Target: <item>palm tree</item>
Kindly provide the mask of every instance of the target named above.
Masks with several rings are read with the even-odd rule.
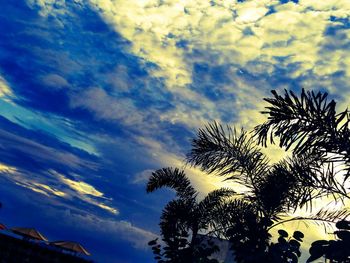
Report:
[[[197,201],[198,192],[193,187],[183,171],[176,168],[163,168],[152,173],[147,184],[146,190],[148,193],[153,192],[159,188],[168,187],[175,190],[176,198],[168,203],[163,210],[160,223],[161,234],[165,245],[162,253],[162,247],[157,240],[153,240],[149,243],[152,247],[153,251],[156,256],[155,259],[159,262],[173,262],[177,263],[188,262],[217,262],[216,260],[207,258],[213,253],[219,249],[210,240],[205,243],[199,237],[199,232],[207,231],[210,226],[215,208],[224,201],[225,198],[235,194],[234,190],[223,188],[212,191],[201,201]]]
[[[297,208],[311,203],[313,199],[321,194],[326,194],[334,190],[325,187],[319,182],[321,178],[330,178],[331,169],[323,169],[321,164],[322,160],[317,152],[306,152],[281,161],[271,166],[267,158],[246,131],[237,132],[237,130],[222,126],[216,123],[212,123],[199,130],[197,136],[192,142],[192,149],[187,156],[188,163],[208,173],[213,173],[227,180],[232,180],[245,187],[243,195],[227,202],[222,203],[217,206],[213,218],[213,232],[220,236],[230,240],[238,262],[250,263],[261,262],[269,262],[270,229],[281,222],[283,217]],[[334,212],[324,211],[308,218],[296,217],[288,221],[305,219],[333,221],[340,215],[346,216],[350,214],[344,211]],[[315,187],[318,183],[323,186],[315,194]]]
[[[196,241],[199,230],[206,230],[209,236],[213,235],[230,240],[236,259],[240,263],[275,262],[297,262],[300,251],[294,249],[300,245],[300,233],[296,234],[289,246],[285,246],[285,235],[283,231],[278,244],[271,244],[269,231],[284,222],[295,220],[305,220],[320,221],[328,223],[346,219],[350,214],[349,209],[330,211],[322,209],[308,217],[290,216],[298,208],[311,207],[313,200],[325,196],[331,195],[335,198],[350,198],[343,183],[350,177],[350,118],[347,110],[337,114],[334,101],[327,102],[327,93],[306,92],[303,90],[300,99],[292,92],[285,92],[284,98],[273,91],[274,98],[264,99],[271,104],[264,113],[268,115],[268,120],[255,128],[253,138],[243,129],[239,132],[229,127],[224,127],[214,122],[199,130],[197,136],[192,142],[192,149],[187,156],[187,161],[190,165],[198,167],[203,171],[220,176],[225,180],[231,180],[241,185],[241,192],[226,200],[218,197],[211,207],[199,209],[201,203],[196,200],[197,194],[182,171],[167,168],[156,171],[151,177],[147,189],[149,193],[163,186],[173,188],[178,196],[164,208],[160,225],[163,239],[167,246],[163,255],[168,258],[174,258],[173,262],[182,262],[179,258],[195,261],[200,247]],[[267,141],[273,142],[277,136],[281,147],[293,150],[293,156],[271,165],[268,159],[261,151],[259,145],[267,146]],[[338,181],[335,166],[339,164],[346,166],[342,181]],[[154,242],[153,248],[162,263],[160,245]]]

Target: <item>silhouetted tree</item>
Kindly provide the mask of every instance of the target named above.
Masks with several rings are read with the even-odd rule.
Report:
[[[350,198],[348,190],[345,186],[346,181],[348,181],[350,174],[350,122],[348,109],[336,113],[336,102],[333,100],[328,100],[328,94],[325,92],[320,92],[306,91],[302,89],[300,97],[291,91],[285,90],[284,96],[279,95],[276,91],[272,91],[273,97],[264,99],[270,104],[263,113],[268,116],[267,121],[255,128],[255,135],[258,139],[259,143],[266,146],[267,142],[274,143],[274,139],[278,137],[280,147],[284,147],[292,150],[295,155],[299,155],[312,152],[317,154],[319,159],[325,168],[327,166],[330,171],[326,176],[317,175],[310,183],[314,188],[314,198],[320,197],[326,195],[332,195],[335,200],[341,199],[341,200]],[[310,249],[311,257],[307,260],[310,262],[322,256],[324,256],[332,262],[349,262],[349,231],[342,230],[334,232],[341,240],[320,240],[313,243]],[[337,228],[348,226],[347,221],[342,221],[336,224]],[[340,168],[340,172],[333,171],[336,165]]]
[[[163,210],[161,217],[160,226],[162,238],[164,245],[159,244],[157,239],[153,240],[149,243],[155,255],[155,259],[159,262],[173,262],[177,263],[194,262],[210,262],[214,263],[218,261],[209,258],[209,256],[220,249],[210,240],[203,240],[198,234],[200,231],[207,230],[212,219],[214,209],[226,198],[236,193],[232,190],[223,188],[210,192],[202,201],[197,201],[197,192],[193,187],[183,171],[176,168],[163,168],[152,173],[152,175],[149,179],[146,189],[148,193],[163,187],[168,187],[176,191],[176,198],[168,203]]]
[[[213,174],[238,183],[241,190],[237,195],[226,189],[221,189],[209,194],[203,201],[198,202],[196,192],[181,170],[168,168],[159,170],[153,173],[147,185],[147,192],[166,186],[176,190],[177,198],[168,203],[163,211],[160,224],[162,237],[165,244],[164,248],[155,240],[150,242],[157,259],[161,262],[208,262],[208,256],[216,250],[215,246],[203,248],[197,238],[200,230],[211,236],[216,236],[229,240],[237,262],[242,263],[254,263],[263,262],[278,263],[297,262],[300,255],[300,243],[303,237],[301,232],[295,231],[291,238],[284,230],[279,230],[278,243],[272,243],[269,231],[281,223],[296,220],[309,220],[333,223],[340,219],[346,219],[350,214],[347,209],[331,211],[322,209],[306,217],[294,216],[290,215],[298,208],[311,206],[313,200],[325,196],[331,195],[336,199],[350,198],[344,185],[350,174],[350,118],[347,110],[337,114],[335,110],[335,101],[327,101],[327,93],[316,93],[302,91],[300,99],[292,92],[285,91],[284,98],[273,91],[274,98],[265,99],[270,105],[264,113],[268,115],[268,120],[254,129],[254,135],[250,136],[243,128],[239,133],[236,129],[222,126],[214,122],[199,130],[197,136],[192,142],[192,148],[187,157],[187,161],[190,165],[198,167],[209,174]],[[273,144],[275,136],[279,138],[279,144],[287,150],[292,149],[293,155],[274,164],[260,151],[259,144],[266,147],[269,140]],[[339,164],[344,165],[346,173],[342,174],[343,179],[339,181],[335,166]],[[338,235],[342,242],[348,242],[348,232],[338,231]],[[331,250],[322,250],[324,255],[328,256]],[[344,262],[333,257],[333,262]],[[328,247],[335,243],[327,240]],[[204,201],[208,198],[214,201]]]
[[[238,262],[250,263],[271,261],[269,250],[271,236],[269,232],[273,225],[282,222],[282,217],[287,216],[289,212],[310,203],[315,197],[315,184],[321,179],[331,177],[332,169],[324,169],[320,156],[314,152],[307,152],[282,160],[275,164],[270,165],[268,159],[256,144],[253,138],[248,136],[246,131],[237,132],[237,130],[222,126],[216,123],[212,123],[199,130],[197,136],[192,143],[192,150],[187,156],[187,160],[191,165],[199,167],[203,171],[221,176],[226,180],[232,180],[247,188],[239,198],[220,204],[214,214],[212,225],[217,235],[229,239]],[[322,220],[331,221],[339,215],[348,216],[347,211],[325,211],[312,215],[308,218],[295,217],[289,220]],[[321,188],[327,193],[333,190]]]

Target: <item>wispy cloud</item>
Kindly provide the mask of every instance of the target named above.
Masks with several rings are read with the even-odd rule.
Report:
[[[15,158],[15,152],[20,152],[28,157],[33,159],[33,163],[39,163],[37,162],[45,163],[57,166],[63,162],[66,166],[73,169],[78,169],[83,167],[88,168],[95,170],[97,164],[93,162],[85,160],[68,151],[58,151],[53,148],[48,146],[20,136],[11,133],[4,130],[0,130],[0,148],[4,151],[2,155]]]
[[[143,117],[137,110],[133,104],[132,100],[124,98],[114,98],[106,93],[107,92],[100,88],[90,88],[71,97],[71,106],[75,108],[79,107],[87,109],[91,111],[97,119],[109,120],[111,121],[116,120],[128,126],[142,122]]]
[[[9,84],[6,81],[1,75],[0,77],[0,98],[3,99],[8,100],[10,96],[11,98],[13,95],[13,93],[10,87],[9,88]]]
[[[103,220],[104,219],[95,218],[92,216],[86,218],[83,220],[78,220],[78,222],[86,222],[88,226],[93,226],[100,230],[100,231],[108,233],[112,235],[118,235],[132,243],[136,248],[147,249],[147,243],[152,239],[156,238],[157,236],[156,234],[146,230],[138,227],[127,221]]]
[[[2,173],[6,173],[11,174],[15,173],[17,169],[14,167],[10,166],[0,163],[0,172]]]
[[[73,200],[77,199],[86,204],[98,207],[115,215],[119,214],[118,209],[108,204],[112,201],[105,197],[104,194],[96,189],[91,185],[85,182],[72,180],[68,179],[63,175],[52,170],[45,173],[37,174],[22,169],[18,169],[4,164],[0,164],[0,175],[1,175],[17,185],[43,195],[53,200],[51,201],[62,206],[70,207]]]

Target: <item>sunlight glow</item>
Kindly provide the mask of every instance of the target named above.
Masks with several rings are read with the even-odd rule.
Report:
[[[81,181],[77,181],[71,180],[67,178],[63,177],[61,177],[62,182],[64,183],[74,190],[81,194],[89,195],[97,197],[102,197],[103,195],[103,193],[97,190],[92,186],[86,183]]]
[[[9,97],[13,97],[13,93],[11,89],[5,79],[1,76],[0,77],[0,99],[7,101],[10,101]]]
[[[18,170],[15,167],[9,166],[2,163],[0,163],[0,173],[7,173],[12,174],[10,173],[14,173]]]
[[[46,191],[46,193],[52,194],[57,196],[62,197],[66,196],[66,193],[62,192],[62,191],[55,189],[52,187],[51,186],[40,183],[34,183],[35,186],[39,188],[36,189],[42,189],[40,190]]]

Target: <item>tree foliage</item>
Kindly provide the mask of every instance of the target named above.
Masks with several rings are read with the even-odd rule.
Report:
[[[272,91],[273,98],[265,98],[269,105],[262,113],[268,116],[267,121],[255,128],[255,134],[259,144],[266,146],[268,142],[275,143],[274,138],[278,138],[280,147],[284,147],[287,149],[293,149],[293,152],[298,155],[311,151],[323,157],[323,161],[334,162],[344,162],[348,167],[350,164],[350,125],[349,112],[347,109],[338,113],[336,111],[336,101],[328,99],[328,94],[325,92],[320,92],[306,91],[303,89],[299,97],[294,92],[285,90],[284,96],[279,95],[276,91]],[[347,173],[344,180],[348,178],[350,174]]]
[[[349,251],[350,243],[350,221],[343,220],[336,223],[336,227],[340,230],[335,231],[334,233],[337,238],[336,240],[318,240],[312,243],[309,250],[310,256],[307,261],[307,263],[312,262],[324,256],[325,258],[330,260],[334,263],[350,263],[350,249]]]
[[[201,201],[197,201],[197,193],[183,171],[176,168],[163,168],[152,173],[147,184],[146,190],[149,193],[163,187],[168,187],[176,191],[176,198],[168,203],[163,210],[161,215],[160,226],[163,244],[162,246],[157,239],[150,242],[149,244],[152,248],[155,258],[159,262],[172,262],[176,263],[195,262],[206,262],[215,263],[217,261],[209,257],[220,249],[211,240],[202,240],[198,233],[208,228],[213,216],[212,214],[216,207],[227,197],[236,193],[233,190],[224,188],[218,189],[211,192]]]
[[[285,231],[281,229],[278,232],[279,235],[277,243],[273,243],[269,246],[268,255],[268,261],[266,262],[273,263],[285,263],[283,262],[297,263],[298,259],[301,255],[301,250],[300,250],[302,239],[304,238],[304,234],[299,231],[295,231],[291,237],[289,237],[289,234]]]
[[[345,183],[350,175],[350,122],[348,110],[336,114],[336,104],[334,100],[329,100],[327,93],[302,91],[299,97],[291,91],[285,91],[284,97],[273,91],[273,98],[265,98],[269,105],[263,113],[268,116],[267,121],[255,128],[252,136],[243,129],[239,130],[213,122],[198,130],[197,136],[192,140],[192,148],[186,157],[187,163],[209,174],[213,174],[242,185],[238,192],[227,189],[221,189],[211,192],[203,200],[198,201],[198,195],[183,171],[175,168],[166,168],[154,171],[147,185],[147,193],[163,187],[172,188],[176,193],[176,198],[168,203],[163,210],[160,225],[164,245],[159,244],[156,240],[149,242],[158,262],[214,262],[210,257],[218,248],[210,242],[205,243],[199,240],[199,232],[229,240],[237,263],[254,263],[263,262],[278,263],[297,262],[301,254],[300,247],[304,234],[296,230],[291,237],[285,230],[279,230],[278,242],[272,244],[270,230],[284,222],[299,220],[328,224],[347,219],[350,215],[350,210],[330,210],[322,209],[307,216],[290,216],[298,208],[312,208],[313,201],[324,196],[333,196],[335,200],[350,198]],[[322,256],[337,262],[348,262],[348,255],[341,252],[334,254],[335,249],[341,251],[344,244],[348,244],[349,231],[345,230],[335,231],[339,239],[335,241],[316,241],[310,249],[311,256],[308,263]],[[268,142],[274,143],[278,137],[280,147],[292,150],[292,156],[273,164],[261,150],[260,146],[266,147]],[[338,173],[339,165],[345,167],[340,175]]]
[[[243,130],[239,132],[229,127],[224,127],[216,123],[212,123],[199,130],[197,136],[192,142],[192,149],[187,156],[187,160],[191,165],[199,167],[203,171],[221,176],[226,180],[232,180],[244,186],[247,190],[239,197],[220,205],[215,213],[212,224],[214,229],[218,230],[216,234],[230,240],[238,262],[260,262],[263,258],[267,259],[271,236],[268,231],[273,223],[277,221],[288,212],[304,205],[312,200],[314,193],[314,186],[311,182],[318,178],[315,174],[321,172],[318,158],[311,155],[305,155],[283,160],[275,164],[270,165],[268,159],[247,132]]]

